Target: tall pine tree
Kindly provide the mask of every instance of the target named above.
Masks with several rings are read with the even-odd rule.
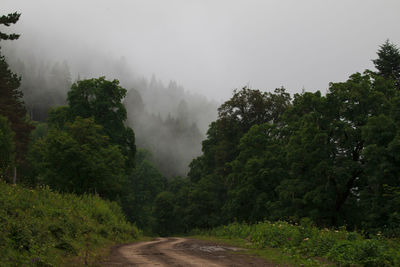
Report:
[[[15,184],[16,178],[16,167],[22,163],[28,146],[30,133],[34,127],[27,121],[27,115],[24,103],[22,99],[23,94],[19,88],[20,86],[20,78],[10,70],[9,66],[6,61],[0,50],[0,115],[7,117],[11,125],[11,129],[16,133],[14,138],[16,146],[16,158],[13,181]],[[12,14],[6,15],[0,17],[0,25],[3,25],[7,27],[17,22],[20,16],[17,12]],[[18,39],[19,35],[15,34],[7,34],[0,32],[0,43],[4,40],[13,40]]]
[[[400,51],[395,44],[391,43],[388,39],[384,44],[380,46],[380,48],[377,53],[378,57],[377,59],[373,60],[375,66],[378,71],[378,74],[386,78],[391,78],[395,80],[396,87],[400,90]]]

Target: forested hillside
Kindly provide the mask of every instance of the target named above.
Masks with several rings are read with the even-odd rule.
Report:
[[[210,122],[216,118],[218,104],[201,95],[190,93],[172,80],[166,87],[154,74],[150,80],[138,74],[122,60],[117,60],[100,55],[96,55],[91,58],[94,62],[85,65],[87,59],[73,62],[72,68],[66,60],[60,62],[46,58],[40,53],[34,54],[26,47],[19,47],[9,43],[4,46],[4,54],[12,70],[21,77],[21,89],[26,107],[31,119],[36,121],[45,122],[50,108],[67,104],[67,94],[74,82],[86,79],[85,77],[95,77],[104,76],[118,79],[123,87],[127,89],[127,94],[123,101],[127,111],[128,119],[126,123],[135,130],[137,145],[151,151],[152,155],[150,159],[165,176],[170,177],[187,175],[189,162],[201,153],[201,143]],[[93,66],[102,66],[100,71]]]

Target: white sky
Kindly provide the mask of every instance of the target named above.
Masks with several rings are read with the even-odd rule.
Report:
[[[326,90],[330,81],[344,81],[352,73],[373,67],[371,59],[375,58],[378,46],[388,39],[400,46],[400,0],[171,0],[80,0],[34,0],[1,0],[0,15],[16,11],[22,13],[20,21],[9,30],[23,34],[18,42],[39,55],[43,53],[58,60],[77,61],[90,61],[91,56],[108,55],[117,58],[124,56],[135,72],[149,78],[153,73],[167,84],[169,80],[175,80],[189,90],[197,92],[220,101],[229,98],[232,90],[248,84],[253,88],[268,90],[283,86],[290,92],[300,92],[304,86],[307,91]]]

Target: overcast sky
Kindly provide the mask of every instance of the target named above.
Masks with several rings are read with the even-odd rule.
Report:
[[[18,42],[38,54],[46,53],[48,57],[71,62],[79,60],[90,61],[91,56],[104,55],[119,58],[123,56],[136,73],[149,77],[154,74],[167,84],[169,80],[175,80],[188,90],[197,92],[220,101],[230,97],[232,89],[246,85],[264,90],[272,90],[283,85],[291,92],[326,90],[330,81],[344,81],[350,74],[372,67],[371,59],[375,58],[377,49],[387,38],[400,45],[400,0],[196,0],[80,0],[46,0],[1,0],[1,14],[17,11],[22,13],[20,21],[10,29],[23,35]]]

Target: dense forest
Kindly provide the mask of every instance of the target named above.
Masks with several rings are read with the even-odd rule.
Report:
[[[130,82],[103,77],[72,80],[67,62],[57,63],[45,63],[31,59],[26,61],[11,52],[0,57],[0,179],[10,184],[18,183],[28,188],[50,187],[54,192],[81,196],[92,195],[119,204],[127,219],[148,234],[166,235],[189,232],[195,229],[209,229],[234,222],[253,223],[264,221],[284,221],[294,224],[308,219],[314,226],[332,228],[346,227],[351,230],[362,230],[365,235],[380,233],[388,237],[399,237],[400,228],[400,50],[388,40],[378,48],[377,58],[373,60],[376,69],[353,74],[344,82],[330,83],[328,92],[304,92],[291,96],[283,87],[267,92],[247,87],[233,91],[233,96],[219,106],[203,97],[186,92],[173,81],[166,87],[154,77],[149,81],[144,78],[137,78]],[[0,25],[9,26],[17,22],[20,15],[15,13],[0,17]],[[18,35],[0,32],[1,43],[18,39]],[[7,214],[0,213],[0,226],[6,220]],[[207,123],[209,129],[202,135]]]
[[[218,119],[211,124],[202,145],[203,154],[191,162],[188,178],[171,181],[169,190],[158,196],[155,207],[169,204],[170,210],[163,216],[175,216],[167,221],[181,222],[172,224],[170,230],[213,227],[235,221],[244,222],[255,222],[265,220],[282,220],[297,222],[302,218],[309,218],[320,227],[334,227],[345,226],[349,229],[363,229],[368,232],[383,232],[389,235],[398,236],[400,223],[399,211],[400,181],[399,156],[400,50],[387,40],[378,50],[378,58],[373,61],[377,70],[352,74],[346,82],[331,83],[325,95],[320,92],[305,92],[291,96],[282,88],[276,89],[273,93],[245,88],[235,91],[231,98],[218,108]]]

